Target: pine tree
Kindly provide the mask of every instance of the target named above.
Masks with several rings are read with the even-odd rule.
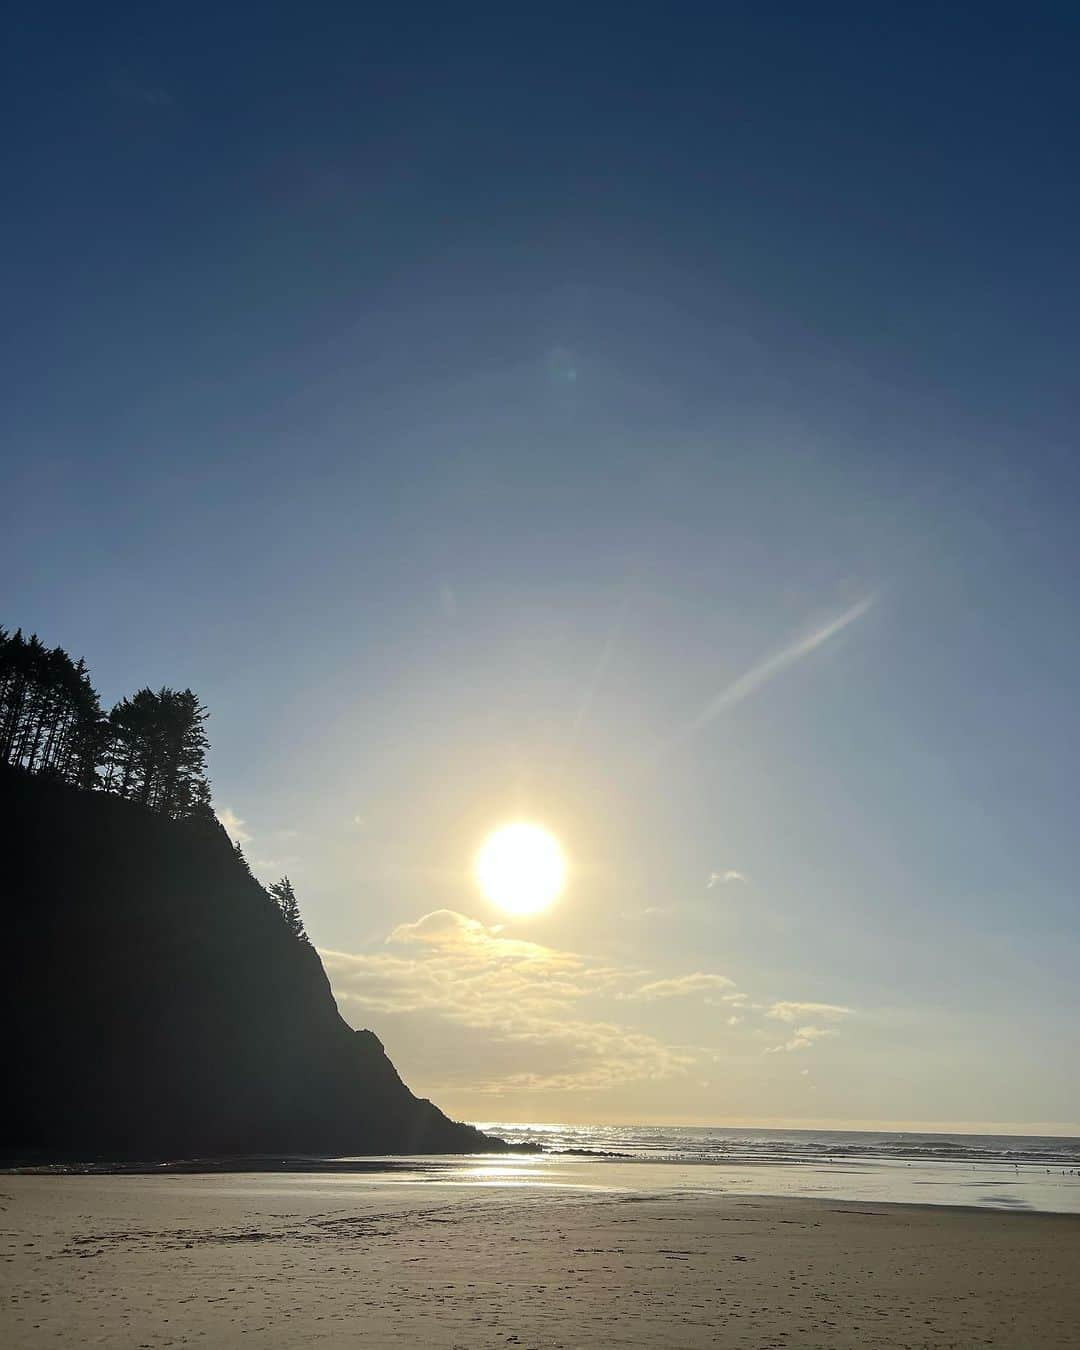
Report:
[[[276,902],[287,929],[294,938],[304,941],[308,940],[293,887],[288,877],[284,875],[279,882],[272,884],[269,888],[269,892]]]
[[[83,661],[75,662],[60,648],[46,649],[35,634],[25,640],[20,629],[11,635],[0,627],[0,760],[82,787],[96,786],[103,752],[102,721],[99,703]]]
[[[104,787],[174,819],[208,812],[210,793],[205,760],[208,742],[204,726],[208,714],[192,690],[177,691],[164,687],[155,693],[147,687],[115,705],[109,716],[109,740]]]
[[[47,649],[35,633],[25,639],[21,629],[12,634],[0,626],[0,760],[36,774],[52,777],[84,789],[103,788],[174,819],[211,814],[209,783],[206,776],[207,712],[191,689],[179,691],[164,687],[156,692],[145,688],[117,703],[105,718],[84,661],[74,662],[62,648]]]

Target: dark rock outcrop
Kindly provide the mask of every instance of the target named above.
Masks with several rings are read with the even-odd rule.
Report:
[[[251,1154],[339,1154],[467,1152],[506,1146],[450,1119],[405,1087],[374,1033],[349,1029],[337,1008],[317,952],[288,934],[273,902],[238,859],[221,827],[209,820],[168,821],[111,795],[83,792],[0,766],[0,918],[0,1021],[7,1106],[0,1114],[0,1156],[6,1160],[167,1158]]]

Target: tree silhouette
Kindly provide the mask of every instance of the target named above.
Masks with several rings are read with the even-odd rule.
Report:
[[[205,758],[208,742],[203,724],[208,715],[191,690],[177,691],[164,687],[156,693],[147,687],[116,704],[110,713],[104,787],[166,816],[181,817],[209,810],[210,792],[205,773]]]
[[[35,773],[45,774],[84,787],[95,787],[102,746],[102,719],[98,697],[91,684],[83,661],[76,663],[60,648],[46,649],[36,634],[25,640],[20,629],[12,635],[0,627],[0,760]]]
[[[250,875],[252,875],[250,866],[242,848],[241,841],[238,839],[232,842],[234,854],[237,860],[246,872]]]
[[[308,940],[293,887],[288,877],[284,875],[280,881],[271,885],[268,889],[278,906],[287,929],[294,938],[304,941]]]
[[[118,703],[105,718],[83,661],[74,662],[61,648],[47,649],[35,633],[29,638],[0,628],[0,761],[86,789],[103,788],[175,819],[210,812],[210,790],[206,775],[207,738],[204,725],[208,715],[192,690],[144,689]]]

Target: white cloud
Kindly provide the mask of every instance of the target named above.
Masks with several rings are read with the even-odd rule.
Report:
[[[452,944],[465,941],[472,937],[481,937],[489,931],[478,921],[446,908],[430,912],[417,921],[400,925],[394,929],[386,940],[388,943],[421,941],[436,944]]]
[[[828,1020],[837,1020],[852,1013],[852,1009],[843,1006],[814,1002],[792,1001],[779,1001],[769,1005],[765,1016],[788,1023],[793,1023],[807,1017],[816,1017]]]
[[[793,1025],[805,1018],[811,1017],[828,1022],[837,1022],[852,1014],[852,1009],[844,1006],[825,1003],[801,1001],[776,1001],[765,1009],[765,1017]],[[791,1053],[807,1049],[818,1040],[838,1034],[835,1027],[826,1027],[809,1021],[798,1027],[787,1041],[767,1048],[764,1053]]]
[[[381,950],[355,954],[329,950],[320,953],[343,1014],[355,1026],[374,1018],[383,1032],[388,1021],[419,1044],[442,1038],[469,1046],[466,1057],[469,1090],[493,1095],[545,1091],[596,1091],[647,1080],[663,1080],[682,1075],[716,1054],[715,1048],[672,1043],[610,1014],[616,1009],[693,996],[722,1010],[722,1025],[743,1029],[731,1034],[756,1038],[767,1035],[757,1023],[762,1012],[811,1006],[792,1003],[753,1004],[725,975],[703,972],[654,979],[650,971],[595,961],[584,955],[515,937],[455,910],[438,909],[393,929]],[[818,1024],[826,1013],[799,1021],[786,1044],[769,1047],[768,1053],[802,1050],[832,1031]],[[814,1005],[835,1012],[838,1005]]]
[[[231,840],[242,845],[249,843],[253,836],[245,829],[246,821],[240,817],[228,806],[215,807],[215,814]]]
[[[581,955],[506,936],[463,914],[443,908],[394,929],[386,943],[402,951],[367,954],[320,952],[335,994],[346,1008],[392,1015],[428,1015],[485,1034],[490,1044],[516,1044],[522,1068],[490,1078],[479,1072],[473,1084],[475,1090],[491,1093],[614,1086],[629,1080],[665,1078],[690,1066],[694,1056],[645,1033],[604,1020],[590,1020],[581,1007],[584,1001],[640,979],[644,972],[594,964]]]
[[[734,883],[744,883],[748,880],[745,875],[735,870],[728,870],[723,872],[711,872],[706,884],[706,889],[711,889],[718,885]]]
[[[813,1025],[807,1025],[798,1028],[790,1040],[784,1043],[766,1048],[763,1053],[768,1054],[797,1052],[808,1048],[820,1039],[837,1035],[836,1030],[824,1028]]]
[[[663,979],[648,983],[631,992],[621,996],[625,998],[649,1001],[691,995],[701,993],[710,993],[734,988],[734,981],[722,975],[697,972],[683,976]]]

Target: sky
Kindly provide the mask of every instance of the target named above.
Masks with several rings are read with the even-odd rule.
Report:
[[[824,4],[487,6],[16,4],[5,43],[0,441],[0,617],[86,658],[106,705],[142,685],[194,687],[209,708],[214,803],[263,881],[289,873],[347,1021],[376,1030],[410,1086],[462,1119],[506,1121],[997,1125],[1080,1133],[1080,927],[1077,901],[1080,620],[1077,437],[1080,21],[1074,7]],[[568,885],[545,914],[509,918],[478,889],[472,861],[488,833],[514,819],[542,823],[566,852]]]

